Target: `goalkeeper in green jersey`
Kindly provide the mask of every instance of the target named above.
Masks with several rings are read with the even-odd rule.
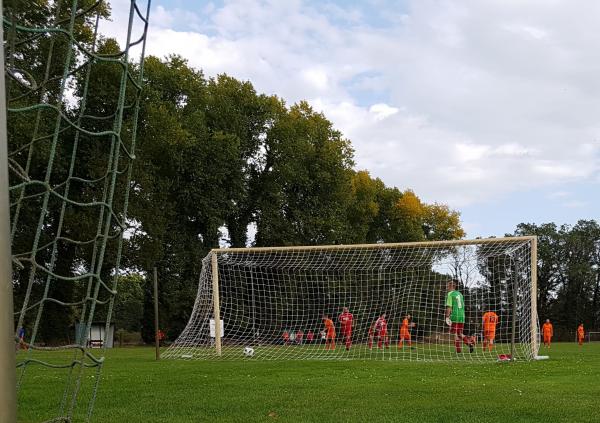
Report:
[[[461,341],[469,346],[469,350],[472,354],[474,347],[472,338],[465,336],[463,332],[464,328],[465,316],[464,302],[463,295],[457,289],[457,283],[453,280],[448,280],[447,285],[446,311],[445,318],[446,322],[450,327],[450,333],[455,335],[455,344],[456,352],[459,353],[462,351],[461,345]]]

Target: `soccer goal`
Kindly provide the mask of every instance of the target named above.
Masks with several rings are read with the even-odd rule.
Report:
[[[536,237],[510,237],[489,239],[387,244],[228,249],[214,249],[204,258],[196,301],[186,328],[164,354],[165,358],[282,360],[287,359],[369,359],[447,361],[454,360],[491,361],[500,357],[527,360],[536,358],[539,345],[536,306]],[[496,317],[484,324],[483,315],[489,312]]]
[[[590,331],[589,333],[588,331],[586,338],[587,338],[587,342],[596,342],[600,341],[600,332],[598,331]]]

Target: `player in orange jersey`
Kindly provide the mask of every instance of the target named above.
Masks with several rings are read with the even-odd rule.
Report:
[[[375,324],[375,328],[378,338],[378,348],[382,348],[382,344],[387,348],[389,348],[389,338],[387,330],[387,326],[388,326],[385,312],[378,319]]]
[[[542,327],[543,342],[546,347],[546,348],[550,348],[552,336],[553,336],[553,326],[548,318]]]
[[[326,350],[335,350],[335,339],[336,335],[335,328],[333,321],[327,315],[323,315],[323,319],[325,327],[326,336],[325,338]]]
[[[483,316],[483,350],[492,351],[496,333],[496,326],[499,321],[498,315],[492,311],[487,311]]]
[[[584,337],[585,335],[583,323],[580,323],[580,324],[577,329],[577,336],[578,342],[580,346],[583,345]]]
[[[410,327],[412,327],[412,323],[410,322],[411,318],[411,314],[406,314],[402,322],[402,324],[400,330],[400,336],[398,344],[398,347],[404,347],[404,343],[405,339],[408,343],[408,347],[412,346],[411,336],[410,331]]]

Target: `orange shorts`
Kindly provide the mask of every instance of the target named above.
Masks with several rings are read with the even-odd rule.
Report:
[[[327,339],[335,339],[336,335],[335,333],[327,333],[326,338]]]
[[[484,338],[487,340],[494,340],[496,335],[495,330],[485,330],[484,333]]]
[[[400,331],[400,339],[410,340],[410,333],[406,331],[402,331],[401,333]]]

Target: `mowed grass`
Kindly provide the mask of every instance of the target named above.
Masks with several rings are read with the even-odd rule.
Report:
[[[580,346],[573,344],[555,344],[549,352],[550,360],[533,362],[499,363],[436,363],[389,361],[261,361],[257,359],[234,361],[155,361],[153,348],[126,348],[109,350],[96,403],[93,422],[123,422],[395,422],[600,422],[600,343]],[[56,400],[61,397],[64,371],[46,370],[33,366],[28,371],[19,400],[19,422],[38,421],[56,415]],[[84,374],[84,382],[94,380],[92,371]],[[84,399],[89,391],[84,388],[81,393]]]

